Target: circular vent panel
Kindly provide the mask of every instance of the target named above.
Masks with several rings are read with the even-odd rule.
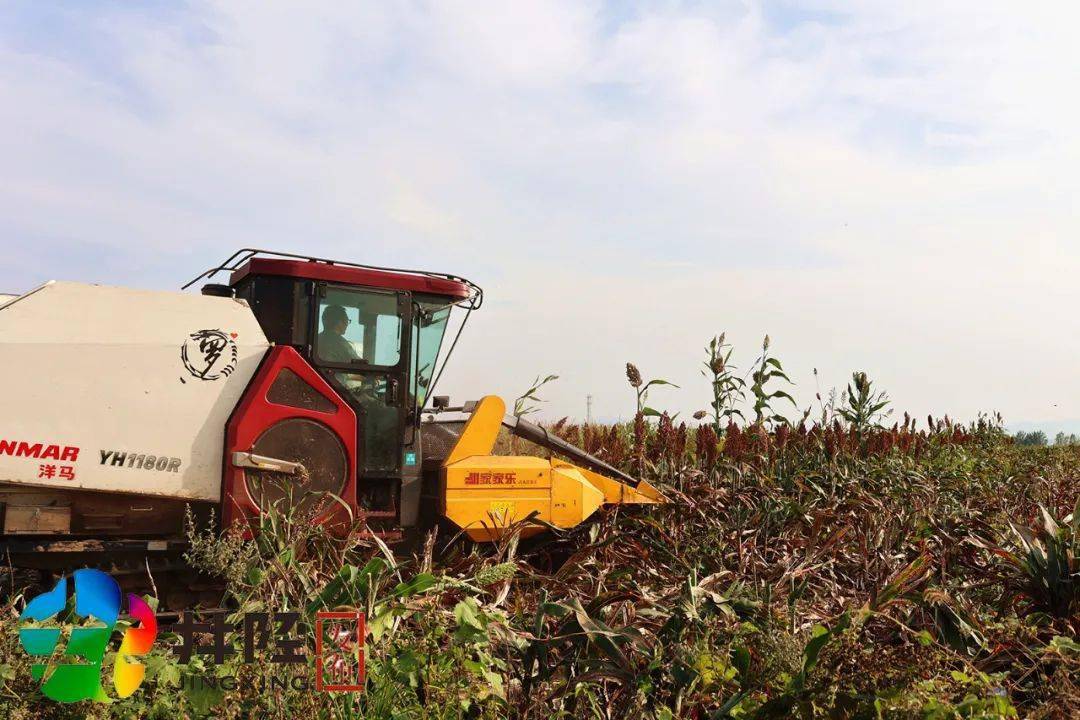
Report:
[[[246,485],[251,498],[264,511],[276,503],[281,507],[296,511],[316,513],[332,500],[326,493],[341,495],[347,480],[348,464],[345,448],[335,433],[319,422],[302,418],[291,418],[276,423],[263,432],[252,446],[250,453],[280,460],[301,463],[307,472],[297,475],[249,468],[244,469]]]

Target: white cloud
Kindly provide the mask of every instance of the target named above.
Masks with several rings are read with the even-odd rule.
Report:
[[[1078,344],[1068,330],[1080,253],[1076,244],[1078,50],[1070,33],[1080,12],[1072,4],[807,2],[792,10],[752,3],[607,5],[537,0],[518,3],[199,3],[161,17],[123,8],[77,12],[49,36],[18,25],[0,29],[0,225],[9,262],[0,272],[0,289],[29,286],[51,275],[162,286],[185,279],[238,246],[255,245],[464,273],[489,288],[489,297],[443,383],[455,396],[522,391],[535,373],[558,372],[564,376],[549,392],[552,414],[582,414],[586,391],[595,394],[598,415],[626,414],[632,401],[621,374],[626,359],[685,387],[655,394],[658,402],[689,413],[705,402],[699,350],[709,336],[726,328],[748,358],[766,331],[796,378],[803,403],[812,397],[811,367],[838,385],[857,367],[879,378],[903,409],[968,416],[991,406],[1018,420],[1076,416],[1080,385],[1070,378]],[[93,248],[109,261],[94,265],[73,248]]]

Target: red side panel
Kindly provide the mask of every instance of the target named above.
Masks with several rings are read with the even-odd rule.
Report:
[[[354,412],[322,377],[290,346],[277,346],[272,349],[250,384],[229,421],[226,431],[222,518],[225,528],[258,515],[260,509],[248,492],[244,469],[233,466],[233,452],[250,452],[254,443],[268,428],[282,421],[295,418],[308,419],[324,425],[336,435],[346,450],[348,470],[342,497],[356,516],[357,419]],[[322,409],[311,409],[274,403],[266,398],[271,386],[283,370],[289,370],[329,402],[320,403]],[[326,512],[316,521],[335,523],[348,520],[348,513],[336,502],[330,502]]]

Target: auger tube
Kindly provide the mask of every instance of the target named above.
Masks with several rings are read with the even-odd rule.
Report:
[[[523,419],[510,415],[506,415],[501,424],[516,436],[548,449],[562,454],[593,471],[617,479],[634,487],[638,487],[639,481],[631,476],[615,468],[592,455],[551,433],[547,429]]]

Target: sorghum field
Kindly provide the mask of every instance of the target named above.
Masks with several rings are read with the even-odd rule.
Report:
[[[440,529],[407,555],[389,550],[357,527],[347,538],[331,538],[284,511],[270,515],[255,543],[192,529],[191,563],[226,580],[230,605],[241,610],[363,609],[367,614],[367,688],[362,695],[290,690],[179,688],[185,676],[210,673],[248,678],[296,671],[295,666],[241,665],[239,654],[213,668],[202,657],[180,666],[166,636],[147,660],[149,679],[135,695],[118,703],[63,706],[42,699],[19,651],[14,627],[21,599],[3,609],[1,717],[293,718],[298,717],[443,718],[1080,718],[1080,447],[1021,447],[989,415],[970,422],[888,415],[888,398],[859,372],[843,392],[796,411],[779,361],[765,348],[744,377],[736,375],[722,336],[707,347],[705,411],[692,418],[668,417],[649,404],[664,388],[629,365],[627,399],[636,421],[615,425],[553,424],[559,434],[609,462],[656,483],[673,502],[656,508],[610,509],[571,532],[520,541],[513,532],[497,547],[471,546]],[[535,387],[517,407],[523,413],[536,396]]]

